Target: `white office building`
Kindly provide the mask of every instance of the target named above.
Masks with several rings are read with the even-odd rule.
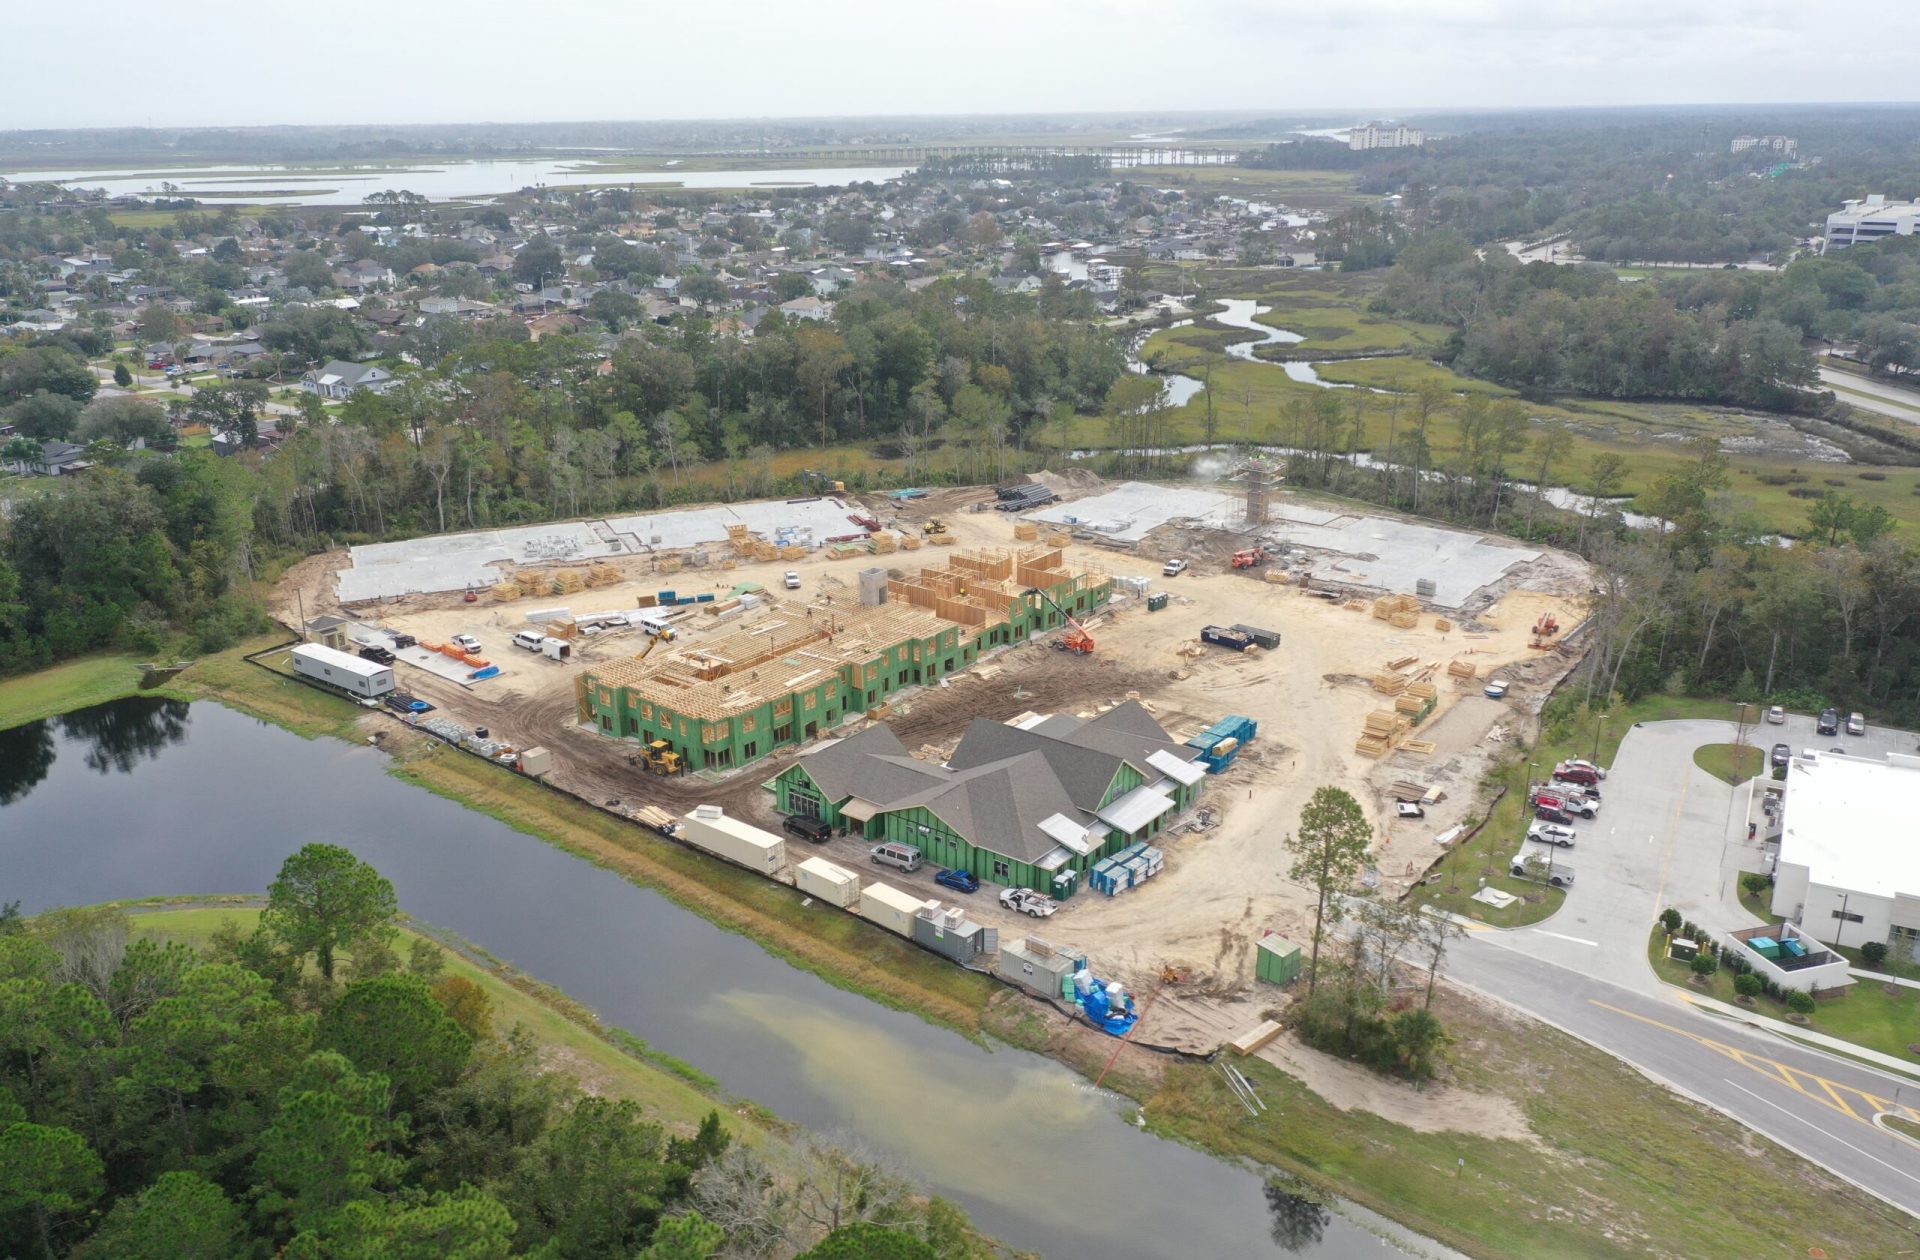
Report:
[[[1370,123],[1353,129],[1349,134],[1349,145],[1351,150],[1356,151],[1410,147],[1421,147],[1424,143],[1424,132],[1420,129],[1398,124]]]
[[[1842,210],[1827,216],[1825,250],[1830,251],[1895,235],[1910,236],[1920,230],[1920,202],[1890,202],[1881,194],[1844,201]]]
[[[1793,921],[1803,934],[1824,943],[1857,947],[1872,941],[1886,942],[1895,953],[1920,960],[1920,843],[1915,840],[1913,802],[1920,797],[1920,755],[1888,754],[1884,760],[1808,751],[1791,759],[1787,777],[1782,832],[1771,905],[1772,912]]]

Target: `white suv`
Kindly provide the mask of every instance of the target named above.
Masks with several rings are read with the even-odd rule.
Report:
[[[1537,822],[1530,826],[1526,837],[1531,841],[1563,847],[1573,847],[1577,834],[1572,828],[1551,823]]]

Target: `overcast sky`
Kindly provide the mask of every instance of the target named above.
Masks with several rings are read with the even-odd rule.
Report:
[[[498,121],[1244,109],[1386,112],[1448,107],[1912,100],[1920,93],[1920,6],[1896,1],[1859,11],[1806,0],[953,0],[376,0],[261,0],[178,11],[132,0],[15,0],[0,10],[9,52],[0,128]]]

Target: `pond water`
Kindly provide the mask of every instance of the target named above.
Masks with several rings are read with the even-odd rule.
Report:
[[[579,156],[384,164],[252,164],[167,168],[133,167],[16,172],[0,176],[12,180],[48,181],[74,188],[103,190],[107,195],[208,197],[214,205],[252,201],[290,205],[353,205],[375,192],[406,190],[437,200],[487,198],[530,187],[571,187],[591,185],[672,185],[692,189],[832,186],[892,180],[915,168],[902,164],[865,167],[777,168],[635,171],[622,168],[620,159]],[[172,193],[163,192],[163,183],[176,186]]]
[[[852,1132],[901,1160],[926,1186],[963,1204],[981,1226],[1011,1244],[1055,1258],[1271,1257],[1382,1258],[1407,1254],[1361,1225],[1276,1192],[1252,1172],[1135,1130],[1130,1105],[1044,1057],[1003,1047],[992,1050],[832,986],[612,873],[387,775],[385,754],[333,740],[310,741],[218,706],[147,699],[125,700],[0,733],[0,901],[19,899],[29,914],[49,907],[164,894],[263,892],[287,854],[313,839],[346,845],[392,879],[402,906],[418,918],[448,927],[722,1081],[812,1130]]]

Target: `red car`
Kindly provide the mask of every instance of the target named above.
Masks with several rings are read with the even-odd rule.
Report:
[[[1583,763],[1563,763],[1555,767],[1552,777],[1555,781],[1573,783],[1583,785],[1597,785],[1604,776],[1598,768]]]

